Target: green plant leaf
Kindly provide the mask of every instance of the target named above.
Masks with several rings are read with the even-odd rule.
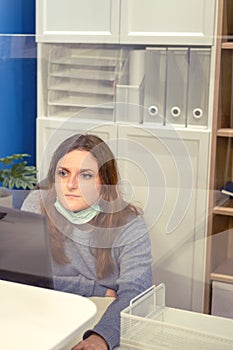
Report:
[[[31,165],[27,165],[27,161],[23,158],[31,156],[25,152],[21,154],[14,154],[0,159],[0,181],[4,187],[6,187],[10,189],[17,188],[29,189],[33,189],[37,183],[37,172],[36,167]]]

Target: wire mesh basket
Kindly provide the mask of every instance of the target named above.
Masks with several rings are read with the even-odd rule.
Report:
[[[121,349],[135,349],[174,350],[183,350],[187,348],[190,350],[233,350],[233,319],[229,319],[195,312],[171,308],[165,306],[165,284],[160,284],[159,286],[151,288],[132,300],[129,306],[121,312]]]

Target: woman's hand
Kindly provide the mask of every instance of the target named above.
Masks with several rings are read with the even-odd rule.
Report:
[[[105,296],[106,297],[111,297],[116,298],[117,296],[117,294],[115,290],[111,289],[107,289]]]
[[[92,334],[86,339],[80,342],[71,349],[72,350],[108,350],[108,346],[105,340],[100,336],[96,334]]]

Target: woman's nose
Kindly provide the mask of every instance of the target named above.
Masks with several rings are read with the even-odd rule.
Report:
[[[69,190],[77,189],[78,187],[78,180],[77,176],[73,176],[75,175],[71,176],[70,177],[67,183],[67,186]]]

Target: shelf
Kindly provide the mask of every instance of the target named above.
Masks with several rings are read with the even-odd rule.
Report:
[[[212,280],[218,281],[220,282],[224,282],[233,283],[233,258],[227,258],[229,259],[225,259],[215,270],[215,271],[210,274],[211,281]]]
[[[210,278],[213,282],[214,281],[229,283],[233,283],[233,275],[227,275],[215,273],[211,273]]]
[[[214,214],[220,215],[233,216],[233,200],[228,197],[229,196],[224,195],[225,199],[226,197],[225,201],[221,200],[221,203],[218,203],[218,205],[214,206],[213,211]]]
[[[213,210],[213,213],[218,215],[233,216],[233,208],[229,207],[215,206]]]
[[[67,81],[63,80],[56,81],[52,81],[52,82],[49,86],[48,90],[54,90],[61,91],[74,92],[87,93],[101,95],[108,95],[113,96],[114,94],[114,90],[113,86],[109,86],[108,84],[104,85],[97,82],[85,81],[86,80],[79,81],[81,80],[75,81]]]
[[[69,78],[73,79],[73,78],[97,80],[102,80],[115,82],[114,81],[116,78],[116,71],[93,70],[69,68],[67,69],[62,69],[52,70],[50,74],[51,77],[56,77]]]
[[[222,128],[218,130],[217,131],[217,136],[224,137],[233,137],[233,128]]]
[[[77,106],[73,107],[69,107],[57,105],[49,105],[48,108],[48,117],[53,118],[71,118],[75,117],[75,118],[96,120],[103,121],[113,121],[114,115],[114,110],[112,109],[101,108],[95,107],[88,108],[78,107]]]
[[[51,64],[61,64],[81,66],[104,67],[103,66],[107,67],[111,67],[114,68],[118,62],[118,61],[120,61],[115,58],[109,58],[105,57],[105,58],[100,57],[96,58],[90,57],[60,57],[51,61]]]
[[[49,100],[48,105],[67,106],[85,107],[89,107],[113,109],[114,107],[112,98],[98,98],[98,96],[75,96],[69,95],[71,96],[67,96],[55,98]]]
[[[226,42],[222,43],[221,47],[223,48],[221,49],[228,49],[233,50],[233,42]]]

